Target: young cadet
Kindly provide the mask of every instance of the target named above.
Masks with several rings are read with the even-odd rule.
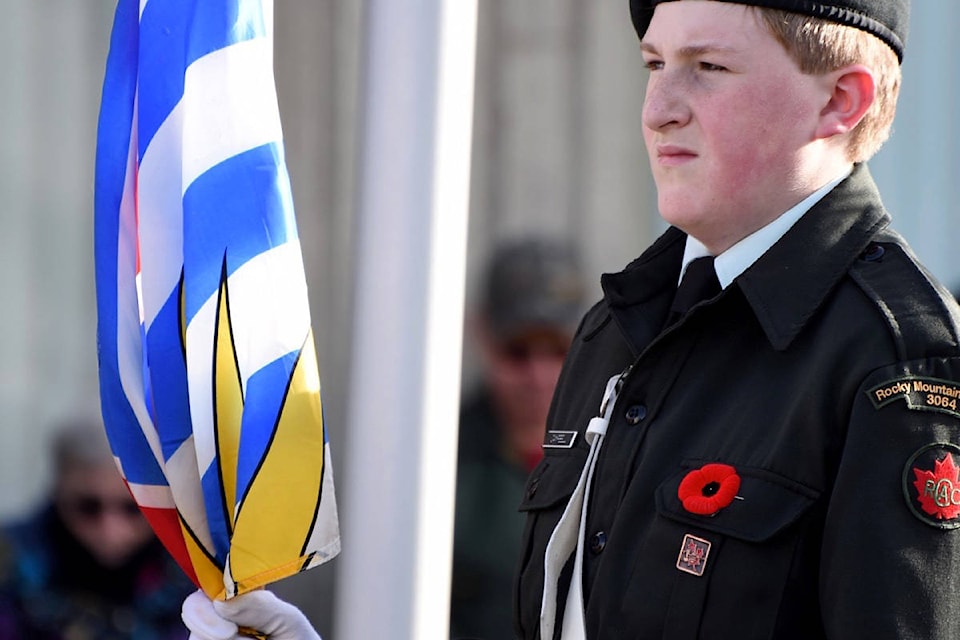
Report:
[[[515,599],[517,636],[526,639],[755,639],[960,638],[960,311],[950,294],[922,268],[890,222],[865,163],[887,136],[894,115],[908,15],[908,0],[744,0],[740,2],[631,0],[630,6],[649,76],[641,118],[662,217],[673,226],[623,272],[602,277],[604,298],[585,316],[565,363],[548,420],[545,458],[530,476],[522,506],[528,517]]]
[[[908,0],[631,0],[630,9],[649,76],[642,121],[662,216],[672,227],[623,272],[602,277],[604,297],[584,318],[564,365],[548,419],[544,458],[528,479],[521,508],[528,517],[514,600],[516,635],[525,640],[707,638],[723,640],[896,638],[934,640],[960,637],[960,306],[918,263],[903,239],[888,227],[890,220],[865,163],[886,138],[894,116],[908,16]]]

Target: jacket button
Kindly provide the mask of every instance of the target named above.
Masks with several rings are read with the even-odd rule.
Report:
[[[597,555],[603,551],[606,545],[607,539],[606,532],[600,531],[591,536],[589,548],[592,554]]]
[[[636,425],[645,418],[647,411],[646,407],[641,404],[629,406],[625,414],[625,418],[628,424],[632,425]]]
[[[528,499],[532,499],[536,495],[540,481],[540,477],[535,477],[530,483],[527,489],[527,493],[526,494]]]
[[[885,251],[884,247],[881,245],[873,242],[861,255],[861,260],[868,262],[877,262],[881,260],[884,255]]]

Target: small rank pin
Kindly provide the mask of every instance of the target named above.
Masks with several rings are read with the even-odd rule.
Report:
[[[686,534],[683,539],[676,566],[679,570],[699,577],[703,575],[711,547],[711,543],[705,539],[699,538],[690,534]]]
[[[561,431],[547,430],[543,442],[543,448],[572,448],[576,438],[577,431]]]

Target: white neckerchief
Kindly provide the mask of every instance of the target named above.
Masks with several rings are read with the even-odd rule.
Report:
[[[715,258],[714,266],[721,286],[725,288],[737,277],[748,268],[770,248],[798,221],[818,202],[850,174],[851,169],[842,175],[826,184],[766,225],[741,240]],[[696,258],[711,255],[706,247],[697,239],[688,235],[686,242],[680,275],[681,279],[689,263]]]
[[[610,378],[606,385],[598,416],[594,417],[589,421],[585,435],[590,448],[578,482],[559,521],[549,539],[544,558],[544,585],[541,604],[540,627],[540,638],[552,638],[557,624],[561,625],[561,637],[565,640],[585,640],[584,607],[582,589],[582,570],[585,526],[592,476],[603,440],[616,403],[620,385],[629,370]],[[559,596],[559,582],[560,574],[571,554],[575,554],[574,571],[565,599],[565,612],[560,620],[556,620],[556,607]]]

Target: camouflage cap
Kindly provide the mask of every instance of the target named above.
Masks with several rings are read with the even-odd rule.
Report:
[[[524,331],[539,328],[553,328],[572,332],[583,310],[585,292],[579,259],[574,248],[560,241],[540,238],[529,238],[509,241],[496,249],[489,263],[483,296],[483,310],[495,335],[502,339],[507,339]]]

